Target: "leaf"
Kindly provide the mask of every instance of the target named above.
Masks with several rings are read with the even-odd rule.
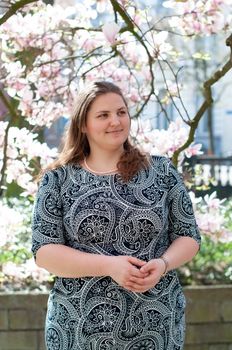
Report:
[[[193,54],[192,57],[196,59],[201,60],[210,61],[211,59],[210,55],[207,53],[199,52],[197,52]]]

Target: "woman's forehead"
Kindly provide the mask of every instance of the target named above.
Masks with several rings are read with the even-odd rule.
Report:
[[[126,107],[125,103],[123,99],[119,94],[113,93],[108,93],[97,96],[92,102],[89,110],[93,111],[97,111],[97,110],[101,111],[105,110],[103,111],[109,110],[117,108],[117,109],[121,108]]]

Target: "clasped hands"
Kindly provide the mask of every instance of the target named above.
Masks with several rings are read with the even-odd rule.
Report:
[[[159,281],[161,277],[165,270],[165,264],[160,258],[150,260],[149,262],[146,262],[134,257],[128,256],[113,256],[111,262],[110,266],[109,264],[110,271],[109,275],[121,286],[128,290],[135,292],[142,293],[147,291],[156,285]]]

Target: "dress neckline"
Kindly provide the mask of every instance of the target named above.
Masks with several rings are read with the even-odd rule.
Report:
[[[118,172],[113,173],[109,174],[99,174],[92,172],[84,167],[79,163],[77,164],[72,164],[72,166],[76,167],[81,170],[85,173],[89,174],[95,177],[102,178],[107,178],[112,177],[119,174],[118,173]]]

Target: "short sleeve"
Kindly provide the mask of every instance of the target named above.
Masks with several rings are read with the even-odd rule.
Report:
[[[180,237],[192,237],[200,246],[201,239],[199,229],[196,222],[194,214],[191,200],[186,187],[183,181],[182,177],[171,162],[169,164],[169,186],[168,201],[168,205],[169,215],[168,213],[169,221],[169,235],[171,242]]]
[[[64,244],[64,231],[63,226],[62,207],[62,203],[60,193],[60,183],[58,174],[54,169],[44,174],[39,186],[34,205],[32,219],[32,251],[35,258],[38,249],[44,245],[53,243],[54,244]]]

